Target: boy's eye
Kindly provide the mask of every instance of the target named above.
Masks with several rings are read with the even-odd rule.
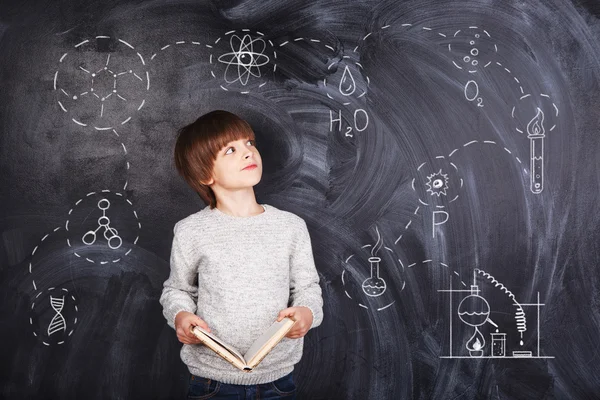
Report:
[[[230,150],[235,150],[235,148],[234,147],[230,147],[226,150],[225,154],[230,154]],[[250,139],[245,143],[249,143],[253,146],[255,145],[255,141]]]

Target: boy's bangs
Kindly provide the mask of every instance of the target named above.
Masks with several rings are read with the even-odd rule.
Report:
[[[228,128],[218,133],[218,135],[212,143],[211,150],[212,154],[216,157],[216,154],[228,144],[228,143],[242,139],[248,139],[255,140],[255,135],[250,126],[242,122],[240,123],[236,122],[231,124]]]

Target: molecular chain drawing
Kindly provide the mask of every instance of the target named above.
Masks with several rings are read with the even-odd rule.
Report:
[[[98,227],[93,231],[89,231],[82,237],[82,241],[87,245],[93,245],[96,241],[96,234],[100,229],[104,228],[104,237],[108,242],[108,246],[112,249],[118,249],[122,243],[122,239],[118,236],[118,232],[115,228],[110,226],[110,219],[106,215],[106,211],[110,206],[110,200],[103,198],[98,203],[98,207],[102,212],[102,216],[98,218]]]

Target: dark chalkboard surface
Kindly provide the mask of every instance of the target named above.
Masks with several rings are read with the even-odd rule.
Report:
[[[178,1],[1,2],[0,11],[0,397],[10,399],[87,399],[182,398],[187,388],[187,371],[179,357],[180,343],[163,318],[158,298],[167,275],[173,224],[205,205],[175,172],[172,155],[176,130],[209,110],[227,109],[247,119],[255,130],[266,170],[256,190],[258,200],[295,213],[307,221],[324,297],[325,322],[306,336],[304,357],[294,370],[301,399],[600,399],[599,167],[600,79],[600,6],[591,0],[471,1],[253,1],[218,2]]]

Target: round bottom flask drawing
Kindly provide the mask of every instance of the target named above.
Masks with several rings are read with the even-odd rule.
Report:
[[[368,259],[371,265],[371,276],[363,281],[362,287],[365,294],[369,296],[374,297],[379,296],[385,292],[386,288],[386,281],[379,276],[379,263],[381,260],[381,258],[375,256]]]

